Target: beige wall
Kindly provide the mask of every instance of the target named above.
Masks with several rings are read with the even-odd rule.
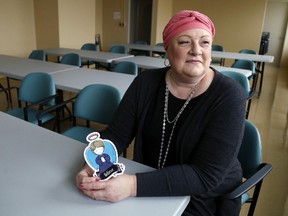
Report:
[[[36,48],[36,44],[35,27],[34,19],[33,0],[0,0],[0,54],[12,55],[25,57],[29,54],[31,50]]]
[[[58,0],[59,32],[59,47],[79,48],[85,43],[90,42],[94,43],[95,39],[95,0]]]
[[[168,22],[172,15],[173,8],[173,0],[154,0],[153,3],[152,31],[151,40],[151,44],[161,43],[162,41],[162,32],[167,22]]]
[[[36,39],[37,49],[51,48],[60,46],[59,45],[59,32],[58,11],[58,0],[34,0],[35,23],[36,31]]]

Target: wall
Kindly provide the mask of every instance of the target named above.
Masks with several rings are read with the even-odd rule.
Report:
[[[90,42],[94,43],[95,39],[95,0],[58,0],[58,5],[59,27],[59,47],[79,48],[85,43]]]
[[[162,41],[162,32],[165,26],[168,22],[172,15],[172,12],[173,0],[154,0],[153,3],[153,11],[152,18],[153,22],[152,23],[152,27],[151,44],[161,43]]]
[[[59,38],[58,5],[58,0],[34,0],[35,23],[36,31],[36,39],[37,49],[51,48],[58,47],[59,47]]]
[[[31,50],[36,48],[36,44],[35,27],[34,19],[33,0],[0,0],[0,54],[12,55],[26,57],[30,54]]]

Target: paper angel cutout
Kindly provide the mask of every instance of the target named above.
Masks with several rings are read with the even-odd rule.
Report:
[[[100,134],[96,132],[94,132],[89,134],[86,138],[86,139],[89,143],[89,145],[85,148],[84,153],[84,157],[86,162],[94,171],[93,177],[94,176],[98,176],[102,181],[107,180],[111,178],[111,177],[115,177],[124,173],[125,167],[125,165],[121,163],[118,163],[118,155],[117,150],[114,144],[109,140],[100,138]]]

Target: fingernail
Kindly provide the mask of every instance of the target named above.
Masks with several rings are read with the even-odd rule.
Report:
[[[100,181],[100,178],[97,177],[96,180],[97,182]]]

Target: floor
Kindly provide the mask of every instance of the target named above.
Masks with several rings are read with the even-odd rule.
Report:
[[[288,70],[266,65],[263,89],[260,98],[253,99],[250,112],[249,118],[258,128],[261,135],[263,150],[263,161],[271,163],[274,166],[272,172],[265,178],[254,216],[288,216],[288,97],[285,96],[288,95]],[[6,101],[5,94],[1,93],[0,96],[0,111],[5,111],[9,108]],[[244,205],[241,211],[241,216],[247,215],[247,206]],[[6,85],[6,78],[0,78],[0,84]],[[69,97],[72,95],[66,92],[65,97]],[[19,82],[14,82],[13,85],[19,85]],[[128,152],[128,158],[131,154],[131,151]],[[14,106],[16,106],[16,100],[14,99]],[[15,91],[12,98],[16,97]],[[65,127],[72,124],[68,123]]]

